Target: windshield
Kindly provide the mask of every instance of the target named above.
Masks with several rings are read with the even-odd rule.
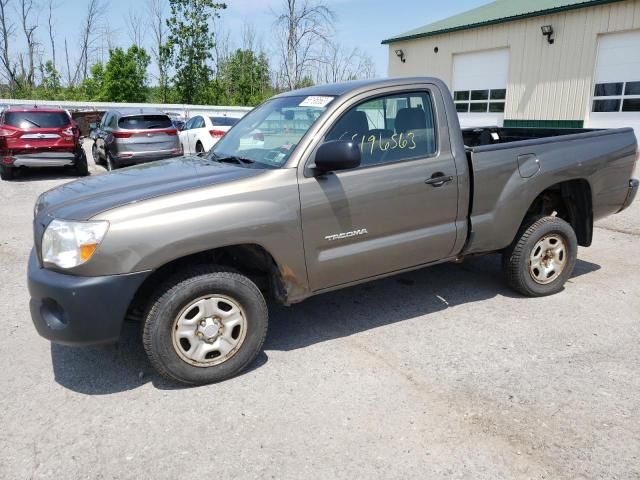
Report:
[[[327,96],[292,96],[271,99],[252,111],[244,117],[223,137],[213,147],[210,154],[210,159],[217,160],[236,158],[249,161],[241,164],[255,164],[266,167],[277,168],[283,166],[300,140],[306,133],[335,97]]]

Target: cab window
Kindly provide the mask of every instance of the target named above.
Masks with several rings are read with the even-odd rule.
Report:
[[[388,95],[365,101],[353,107],[341,116],[325,137],[325,141],[340,140],[351,140],[357,143],[360,148],[362,157],[361,167],[394,162],[433,155],[437,151],[432,99],[428,91]]]

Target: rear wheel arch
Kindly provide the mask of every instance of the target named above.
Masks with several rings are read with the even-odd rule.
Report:
[[[579,245],[586,247],[591,246],[593,233],[593,213],[592,190],[589,182],[585,179],[575,179],[554,184],[546,188],[536,196],[529,206],[520,225],[526,223],[532,216],[549,216],[553,215],[566,221],[574,229]]]

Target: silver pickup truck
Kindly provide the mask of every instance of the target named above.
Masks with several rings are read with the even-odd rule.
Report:
[[[28,269],[31,314],[38,333],[56,343],[83,345],[117,341],[125,318],[141,320],[143,344],[152,364],[165,377],[192,385],[220,381],[243,371],[260,351],[267,331],[268,313],[265,298],[288,305],[314,295],[441,262],[460,261],[465,255],[501,252],[506,281],[523,296],[542,296],[559,292],[573,271],[579,246],[591,245],[594,220],[622,211],[634,200],[639,184],[632,176],[638,155],[633,129],[587,130],[492,128],[461,130],[450,92],[442,81],[432,78],[404,78],[325,85],[281,94],[260,105],[233,127],[205,157],[186,157],[142,165],[69,183],[42,194],[35,205],[34,246]]]

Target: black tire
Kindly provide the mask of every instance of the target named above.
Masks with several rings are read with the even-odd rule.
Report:
[[[196,149],[195,147],[196,153],[196,155],[202,155],[204,152],[204,148],[201,142],[199,140],[196,144]]]
[[[116,163],[113,159],[109,151],[106,151],[105,160],[105,167],[107,171],[112,171],[118,168]]]
[[[12,180],[14,177],[14,170],[11,166],[0,165],[0,178],[3,180]]]
[[[82,146],[77,153],[73,169],[75,174],[82,177],[90,175],[89,174],[88,164],[86,154]]]
[[[559,218],[551,216],[538,216],[525,220],[512,245],[503,252],[503,268],[508,283],[512,288],[526,296],[537,297],[552,295],[562,290],[565,283],[571,276],[577,259],[577,239],[573,228],[565,221]],[[546,280],[544,273],[537,271],[531,257],[535,246],[546,239],[551,239],[548,241],[563,242],[562,249],[563,253],[558,258],[565,263],[558,273],[555,269],[551,270]],[[549,283],[539,283],[545,280]],[[536,272],[539,276],[536,281]]]
[[[94,142],[93,146],[92,147],[92,157],[95,164],[98,165],[100,162],[99,155],[96,143]]]
[[[143,344],[152,365],[161,375],[170,380],[193,385],[213,383],[225,380],[238,374],[250,364],[261,350],[266,336],[268,321],[268,311],[263,295],[254,283],[246,277],[237,273],[206,267],[193,267],[183,274],[170,280],[161,287],[153,298],[145,317],[143,332]],[[236,351],[227,359],[216,365],[208,366],[195,366],[183,359],[174,346],[173,331],[177,327],[176,320],[189,304],[203,297],[216,294],[232,298],[245,312],[246,328],[244,336]]]

